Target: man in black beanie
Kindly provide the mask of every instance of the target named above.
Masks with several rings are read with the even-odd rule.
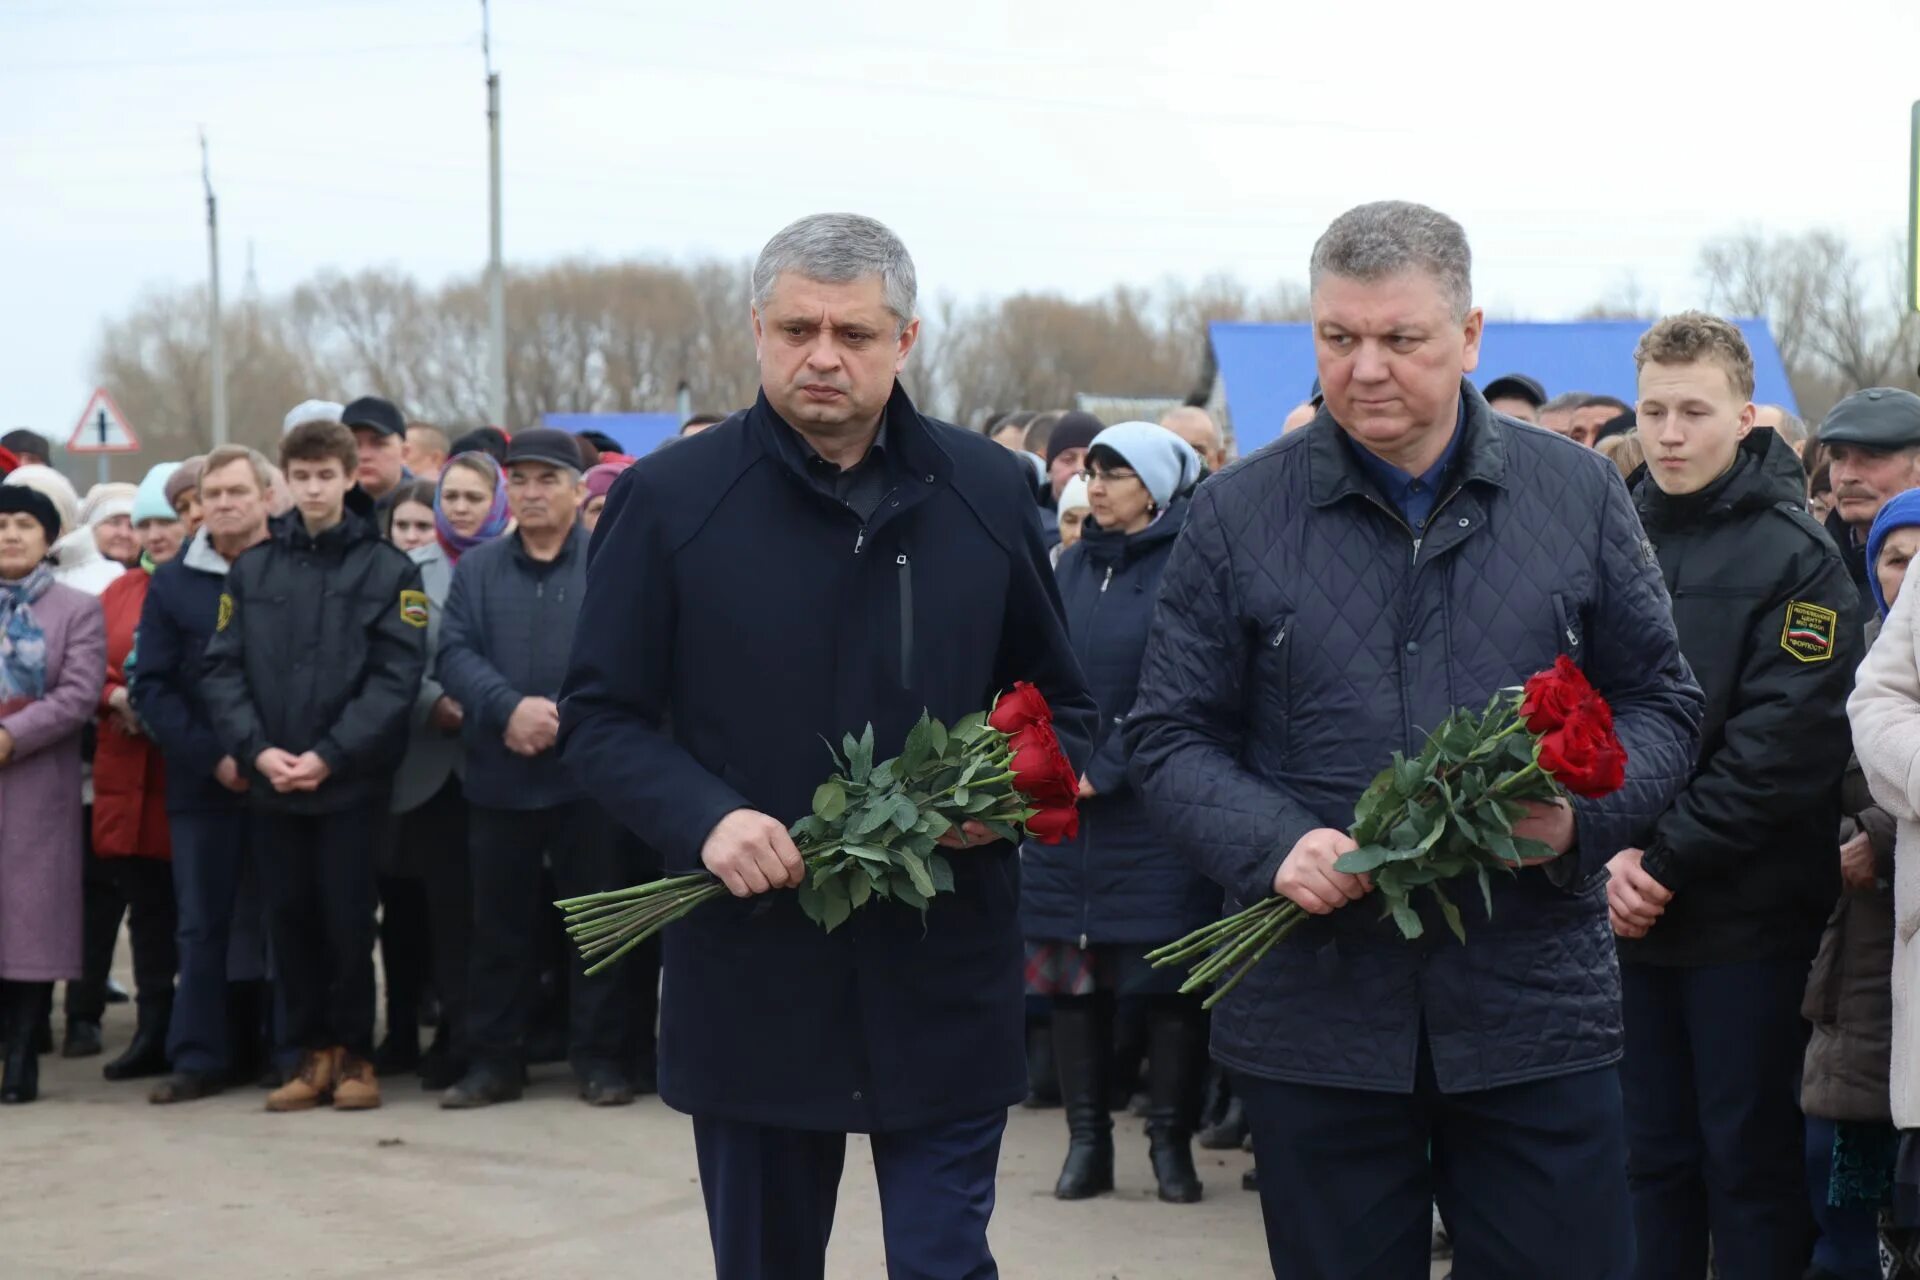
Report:
[[[1047,447],[1046,458],[1051,489],[1051,504],[1055,503],[1069,481],[1085,468],[1087,451],[1093,440],[1105,426],[1093,414],[1075,411],[1066,414],[1054,425]]]

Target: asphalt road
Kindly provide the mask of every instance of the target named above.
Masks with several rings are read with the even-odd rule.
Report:
[[[713,1274],[688,1122],[653,1099],[614,1111],[589,1109],[574,1098],[564,1066],[539,1067],[527,1100],[471,1114],[441,1112],[412,1078],[388,1082],[386,1107],[367,1114],[266,1115],[257,1089],[165,1109],[145,1103],[146,1082],[110,1085],[99,1077],[100,1058],[71,1062],[43,1060],[43,1098],[34,1106],[0,1108],[0,1276],[7,1280],[264,1280],[281,1277],[339,1280],[519,1280],[633,1277],[700,1280]],[[1164,1206],[1154,1199],[1140,1120],[1120,1119],[1117,1194],[1065,1205],[1050,1196],[1064,1146],[1062,1113],[1015,1111],[1004,1150],[992,1240],[1005,1277],[1062,1280],[1239,1280],[1268,1274],[1257,1200],[1238,1186],[1248,1156],[1201,1152],[1208,1199],[1196,1206]],[[854,1139],[827,1273],[836,1280],[882,1276],[880,1222],[870,1160]],[[110,1009],[106,1036],[111,1056],[132,1034],[128,1006]]]

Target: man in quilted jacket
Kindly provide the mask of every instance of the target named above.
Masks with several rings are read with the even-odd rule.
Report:
[[[1252,1124],[1274,1275],[1347,1280],[1424,1274],[1433,1201],[1451,1226],[1460,1275],[1625,1277],[1633,1258],[1620,1082],[1620,988],[1605,894],[1607,859],[1640,839],[1692,771],[1703,699],[1679,651],[1668,595],[1622,479],[1604,456],[1492,412],[1465,378],[1477,365],[1483,315],[1471,304],[1469,247],[1458,223],[1424,206],[1388,201],[1343,213],[1314,246],[1310,280],[1322,409],[1311,424],[1208,481],[1168,567],[1129,728],[1134,776],[1163,828],[1240,905],[1282,894],[1313,914],[1216,1008],[1212,1053],[1234,1075]],[[1604,800],[1535,807],[1520,829],[1557,854],[1495,884],[1491,916],[1470,908],[1464,945],[1435,916],[1420,941],[1408,943],[1368,900],[1369,882],[1336,870],[1359,795],[1395,749],[1418,752],[1429,730],[1460,705],[1476,707],[1567,654],[1611,702],[1630,760],[1625,788]]]

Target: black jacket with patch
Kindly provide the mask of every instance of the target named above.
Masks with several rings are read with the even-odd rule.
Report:
[[[203,692],[220,745],[241,763],[252,785],[247,797],[254,806],[305,814],[337,812],[361,803],[384,802],[407,741],[407,722],[426,664],[428,607],[418,565],[379,535],[366,494],[355,488],[342,522],[313,538],[296,510],[272,521],[270,538],[237,557],[228,574],[215,631],[209,643]],[[252,766],[259,753],[270,746],[296,754],[312,750],[328,763],[331,775],[316,791],[278,794]]]
[[[1803,472],[1790,447],[1764,428],[1748,435],[1727,475],[1696,495],[1666,496],[1644,471],[1636,478],[1636,499],[1669,589],[1682,650],[1707,698],[1701,749],[1693,776],[1656,824],[1643,865],[1676,895],[1646,938],[1620,941],[1622,961],[1674,965],[1726,963],[1812,950],[1839,891],[1836,832],[1840,815],[1839,782],[1849,756],[1850,734],[1845,705],[1863,646],[1859,597],[1840,551],[1803,506]]]

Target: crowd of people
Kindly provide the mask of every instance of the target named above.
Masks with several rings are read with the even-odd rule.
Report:
[[[1634,404],[1509,373],[1473,387],[1480,331],[1463,232],[1442,214],[1390,201],[1343,214],[1314,249],[1317,378],[1276,441],[1239,463],[1204,405],[1111,425],[1082,410],[1004,412],[967,434],[919,416],[894,378],[916,339],[911,259],[884,226],[845,214],[803,220],[774,237],[754,273],[763,397],[732,417],[701,415],[644,462],[598,435],[484,427],[453,437],[379,397],[302,403],[286,415],[276,457],[234,444],[78,495],[31,431],[0,439],[0,1103],[32,1103],[64,981],[62,1052],[173,1105],[258,1083],[269,1111],[367,1110],[404,1074],[459,1111],[520,1099],[534,1063],[566,1061],[584,1103],[615,1107],[656,1089],[693,1117],[721,1277],[819,1274],[847,1132],[869,1132],[899,1274],[993,1275],[983,1239],[1006,1104],[1063,1111],[1062,1201],[1115,1189],[1115,1112],[1138,1113],[1160,1200],[1200,1201],[1193,1145],[1251,1148],[1277,1276],[1405,1275],[1443,1217],[1464,1274],[1726,1277],[1920,1276],[1920,1041],[1911,1005],[1920,878],[1920,609],[1902,585],[1920,545],[1920,396],[1887,387],[1853,391],[1812,430],[1786,407],[1753,404],[1754,361],[1735,325],[1695,311],[1663,318],[1639,342]],[[975,824],[951,833],[957,903],[911,919],[875,909],[830,939],[779,898],[688,918],[604,974],[586,977],[550,903],[705,866],[744,899],[799,884],[787,830],[822,774],[814,740],[865,721],[896,737],[924,709],[954,719],[1017,678],[1042,687],[1081,775],[1078,830],[1008,851]],[[1372,881],[1338,869],[1358,793],[1395,748],[1560,656],[1580,664],[1610,704],[1631,764],[1616,797],[1527,808],[1514,829],[1549,852],[1492,888],[1465,941],[1403,942],[1363,909]],[[1273,893],[1315,917],[1212,1014],[1147,952]],[[124,921],[138,1017],[127,1045],[104,1045],[100,1024]]]

